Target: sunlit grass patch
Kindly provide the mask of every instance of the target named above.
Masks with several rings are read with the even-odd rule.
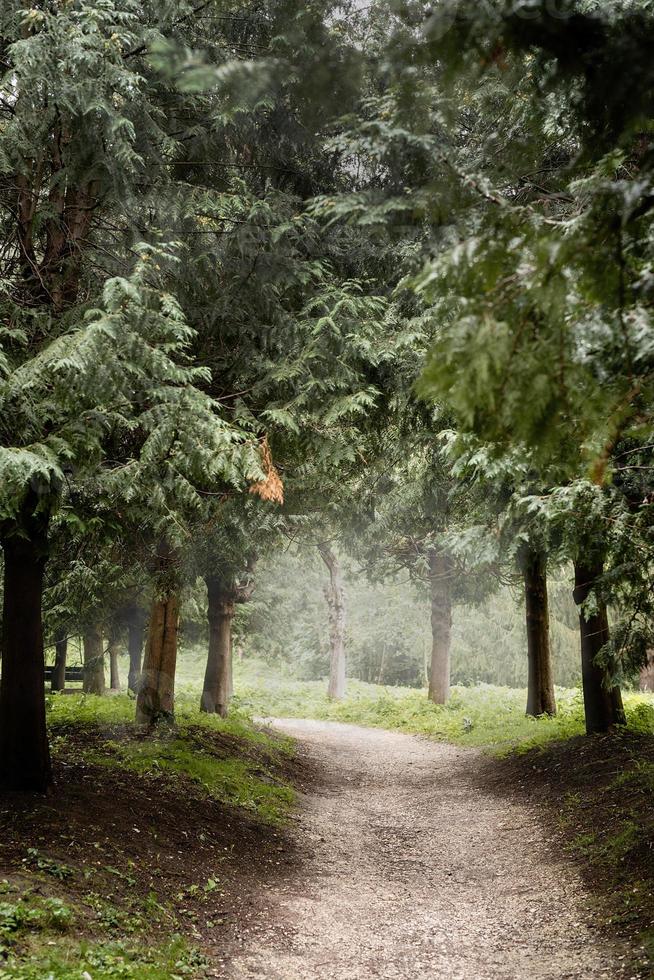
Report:
[[[238,705],[246,711],[260,716],[301,717],[338,721],[402,731],[473,747],[482,747],[498,751],[527,750],[555,740],[569,738],[583,733],[585,729],[582,694],[578,689],[557,688],[557,715],[553,718],[526,717],[526,691],[487,685],[453,688],[449,703],[440,707],[429,701],[425,691],[398,687],[382,687],[355,681],[349,681],[347,697],[341,703],[328,700],[323,682],[298,682],[286,679],[267,677],[265,685],[252,679],[239,687]],[[625,702],[629,724],[638,731],[654,732],[654,701],[652,695],[625,694]]]
[[[263,769],[254,762],[238,758],[218,758],[183,738],[155,738],[145,741],[108,743],[123,766],[142,773],[154,773],[158,771],[185,777],[200,785],[209,795],[223,803],[249,811],[260,819],[270,822],[278,822],[286,816],[293,802],[294,794],[290,788],[278,782],[271,773]]]
[[[272,754],[290,754],[293,747],[292,740],[279,736],[272,737],[259,726],[253,724],[248,711],[240,710],[235,702],[227,718],[201,712],[199,708],[199,692],[187,689],[176,695],[175,726],[182,731],[192,727],[199,727],[238,739]],[[132,696],[125,694],[114,694],[102,697],[76,693],[63,695],[49,695],[47,699],[48,723],[50,729],[55,735],[65,730],[66,726],[91,725],[96,727],[133,724],[135,716],[135,702]]]
[[[104,765],[116,765],[143,773],[165,772],[190,779],[219,801],[245,810],[265,822],[276,822],[283,819],[293,802],[293,791],[272,772],[275,765],[293,752],[293,740],[271,734],[253,723],[244,711],[234,708],[227,719],[202,713],[197,706],[199,698],[187,693],[177,698],[175,726],[166,726],[145,738],[134,739],[134,699],[125,694],[102,697],[79,694],[49,697],[48,718],[54,749],[70,757],[69,735],[73,730],[88,728],[97,738],[87,749],[80,747],[80,740],[76,738],[74,751],[90,761]]]

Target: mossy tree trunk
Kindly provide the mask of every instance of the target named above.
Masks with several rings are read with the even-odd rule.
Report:
[[[453,570],[451,557],[431,548],[429,555],[429,566],[431,605],[431,621],[432,643],[428,695],[429,699],[436,704],[446,704],[449,699],[451,670],[451,643],[452,609],[451,584]]]
[[[105,676],[103,639],[102,632],[99,626],[95,625],[87,629],[83,637],[84,671],[83,689],[84,693],[102,696],[105,692]]]
[[[582,675],[586,728],[588,734],[605,733],[614,727],[626,723],[620,688],[611,684],[606,669],[597,662],[599,653],[608,641],[610,637],[606,605],[600,596],[596,596],[596,611],[585,613],[582,607],[596,587],[603,574],[603,563],[601,559],[590,560],[581,558],[575,562],[575,582],[574,599],[580,610],[580,620]]]
[[[543,714],[556,715],[556,709],[550,639],[550,627],[547,582],[547,561],[545,555],[534,549],[527,549],[522,557],[525,597],[528,663],[528,680],[527,715],[538,717]]]

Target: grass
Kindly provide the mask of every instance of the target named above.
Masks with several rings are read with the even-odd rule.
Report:
[[[608,926],[618,929],[628,938],[639,968],[638,976],[654,977],[654,917],[651,912],[654,896],[654,858],[652,847],[654,836],[654,814],[651,803],[654,790],[654,748],[651,738],[625,733],[604,742],[601,753],[595,750],[595,758],[587,762],[579,790],[566,794],[559,808],[561,826],[569,841],[569,849],[578,859],[594,891],[602,897],[603,917]]]
[[[341,702],[330,701],[326,696],[324,682],[299,682],[268,674],[265,685],[250,671],[238,686],[237,706],[244,712],[259,716],[300,717],[337,721],[406,732],[471,747],[481,747],[499,752],[524,751],[558,740],[570,738],[584,733],[584,718],[581,691],[571,689],[557,688],[558,713],[554,718],[530,718],[525,715],[526,691],[485,685],[453,688],[448,706],[436,706],[428,700],[424,691],[397,687],[384,687],[350,680],[346,699]],[[627,692],[625,702],[629,724],[636,731],[654,733],[654,696]]]
[[[55,756],[84,768],[134,774],[154,783],[161,774],[182,800],[189,787],[263,827],[276,828],[283,824],[293,805],[293,792],[285,775],[293,755],[293,741],[272,736],[251,718],[298,717],[330,720],[405,732],[494,752],[532,771],[532,762],[569,747],[584,730],[583,704],[579,690],[557,689],[558,716],[533,719],[525,716],[526,691],[484,685],[454,688],[448,706],[434,706],[421,690],[378,686],[350,680],[346,700],[337,703],[326,698],[326,682],[298,682],[251,660],[236,664],[236,697],[227,720],[198,711],[201,658],[194,650],[181,655],[175,726],[145,737],[133,728],[134,701],[124,694],[101,698],[82,695],[48,695],[48,720]],[[222,904],[220,879],[195,871],[196,878],[179,884],[179,894],[148,896],[134,887],[139,865],[115,857],[81,887],[79,866],[72,880],[66,852],[53,857],[39,844],[25,850],[15,894],[0,896],[0,980],[80,980],[85,972],[95,980],[168,980],[205,975],[195,917],[185,918],[191,905],[202,919],[221,921],[209,906]],[[619,884],[611,902],[621,923],[633,915],[642,934],[642,910],[651,899],[651,876],[640,873],[653,828],[638,818],[654,792],[654,762],[634,757],[633,763],[617,769],[612,781],[586,781],[577,792],[558,791],[555,782],[549,794],[581,863],[597,867]],[[654,734],[654,696],[630,693],[625,696],[629,725],[636,738]],[[165,924],[153,938],[146,932],[153,917]],[[595,823],[584,818],[589,809],[602,815]],[[194,830],[191,803],[188,830]],[[612,802],[617,795],[621,801],[619,811]]]
[[[199,692],[188,688],[176,694],[176,709],[175,714],[176,728],[181,731],[199,727],[235,738],[276,754],[281,752],[292,753],[292,739],[272,738],[258,726],[253,724],[250,716],[235,705],[227,719],[201,712],[197,706],[199,702]],[[65,726],[90,724],[97,727],[134,723],[135,710],[133,698],[126,694],[113,694],[104,698],[80,693],[63,695],[51,694],[46,698],[49,728],[54,735]]]
[[[294,794],[288,780],[293,754],[292,741],[263,731],[241,710],[235,709],[226,720],[198,711],[199,694],[189,685],[178,695],[176,724],[147,735],[134,727],[134,700],[126,694],[96,697],[79,693],[47,696],[48,724],[55,763],[67,767],[58,779],[67,799],[53,808],[42,802],[46,819],[61,806],[72,807],[70,832],[55,821],[54,830],[36,820],[34,828],[14,835],[13,857],[5,865],[6,880],[0,883],[0,980],[114,980],[173,980],[207,975],[201,930],[218,928],[225,899],[225,862],[242,833],[254,861],[273,841],[274,853],[279,856],[275,840],[293,805]],[[162,832],[158,817],[142,817],[138,807],[145,797],[174,802],[179,813],[174,839]],[[185,854],[167,886],[156,857],[161,848]],[[84,804],[75,803],[76,792],[107,809],[106,820],[91,813],[79,823]],[[113,816],[113,804],[125,791],[131,801],[134,787],[134,803],[126,817]],[[194,836],[210,850],[200,851],[193,864]],[[127,819],[133,842],[122,839]],[[69,841],[82,846],[82,864],[79,849],[68,850]],[[214,800],[228,809],[212,810]]]
[[[185,940],[179,937],[160,947],[144,948],[142,944],[131,946],[119,941],[103,943],[70,941],[55,943],[55,948],[47,952],[37,947],[33,953],[23,953],[19,959],[10,956],[0,968],[0,980],[79,980],[84,976],[97,980],[173,980],[203,975],[197,971],[205,963],[203,955],[188,946]]]
[[[192,648],[182,652],[178,664],[176,707],[176,719],[181,730],[199,726],[230,734],[264,748],[271,743],[267,735],[251,723],[251,717],[286,717],[330,720],[400,731],[472,747],[479,747],[500,752],[523,751],[558,740],[571,738],[584,732],[583,700],[579,689],[557,688],[557,717],[533,719],[525,715],[526,691],[483,684],[470,687],[454,687],[448,706],[436,706],[429,701],[424,690],[400,687],[386,687],[349,679],[347,697],[341,702],[330,701],[326,695],[326,681],[297,681],[263,662],[250,659],[235,663],[235,687],[237,692],[229,718],[225,720],[203,714],[197,708],[204,667],[204,650]],[[127,723],[133,720],[133,702],[125,697],[97,698],[55,697],[50,698],[50,719],[54,728],[68,717],[97,724]],[[654,734],[654,695],[626,692],[624,696],[629,727],[638,732]],[[292,752],[292,742],[277,744],[277,751]]]
[[[195,706],[197,699],[182,695],[177,701],[176,724],[174,728],[164,728],[146,740],[125,738],[124,730],[115,738],[116,726],[130,726],[134,716],[134,700],[125,694],[108,697],[76,694],[63,696],[53,695],[48,700],[48,718],[54,746],[63,749],[69,727],[90,726],[104,738],[86,758],[106,766],[115,765],[141,773],[165,772],[168,776],[185,778],[200,786],[212,798],[241,810],[261,821],[271,823],[282,822],[293,805],[294,791],[273,774],[271,764],[292,753],[291,739],[272,737],[253,724],[243,712],[235,709],[227,719],[201,713]],[[230,756],[229,751],[237,742],[241,748],[237,757]],[[251,758],[243,751],[243,747],[253,750]],[[221,739],[218,748],[212,736]]]
[[[78,927],[89,911],[57,897],[44,897],[35,889],[21,889],[5,879],[0,884],[0,980],[79,980],[85,973],[95,980],[118,978],[125,980],[170,980],[196,975],[203,958],[177,935],[161,946],[154,945],[144,951],[142,944],[130,945],[119,941],[93,942],[77,938]]]
[[[294,795],[290,787],[278,783],[268,770],[262,770],[261,766],[241,758],[217,758],[183,737],[130,743],[109,742],[122,766],[138,772],[162,772],[185,777],[200,785],[213,798],[242,810],[248,811],[260,820],[271,823],[282,822],[292,806]]]

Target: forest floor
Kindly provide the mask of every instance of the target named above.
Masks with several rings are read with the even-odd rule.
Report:
[[[475,980],[560,980],[654,976],[647,966],[643,934],[653,930],[654,738],[642,731],[591,739],[577,736],[534,743],[531,730],[518,752],[495,755],[500,732],[490,729],[492,751],[405,733],[322,720],[284,720],[266,731],[236,710],[225,720],[198,713],[195,697],[179,697],[177,725],[150,736],[132,726],[133,703],[126,695],[102,698],[77,695],[52,698],[49,717],[57,784],[47,797],[8,794],[0,797],[0,980],[324,980],[362,980],[368,978]],[[463,723],[455,706],[451,723],[470,738],[470,706]],[[481,740],[484,714],[480,713],[472,732]]]
[[[299,770],[290,742],[237,717],[224,720],[180,707],[177,726],[150,735],[132,725],[133,702],[125,696],[97,698],[74,695],[54,698],[50,716],[55,785],[47,795],[5,793],[0,796],[0,980],[183,980],[216,976],[213,955],[229,935],[233,922],[245,923],[252,894],[283,877],[291,863],[289,831]]]
[[[515,792],[501,775],[502,762],[478,752],[407,735],[324,721],[284,720],[273,724],[298,740],[304,760],[314,775],[304,795],[297,835],[299,868],[252,906],[241,935],[237,927],[224,959],[224,976],[244,980],[359,980],[364,978],[498,980],[635,977],[633,948],[607,928],[605,916],[595,907],[573,862],[564,854],[565,834],[524,792],[525,782],[514,770]],[[526,772],[524,757],[516,763]]]

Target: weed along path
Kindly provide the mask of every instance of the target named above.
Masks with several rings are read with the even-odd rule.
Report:
[[[258,901],[225,958],[223,976],[245,980],[357,980],[365,978],[396,978],[400,980],[531,980],[630,976],[621,969],[619,949],[612,949],[595,927],[580,880],[567,861],[559,860],[535,809],[485,790],[478,773],[489,763],[481,754],[405,735],[328,722],[286,720],[273,722],[276,728],[295,737],[315,776],[303,800],[297,831],[301,867]]]

